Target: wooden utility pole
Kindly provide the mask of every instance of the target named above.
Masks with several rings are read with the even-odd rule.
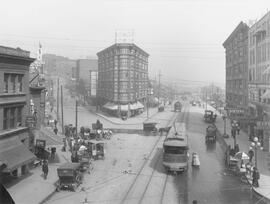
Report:
[[[75,132],[76,138],[77,136],[77,132],[78,118],[78,103],[76,99],[75,110],[75,129],[76,127]]]
[[[159,69],[159,73],[158,77],[159,75],[159,80],[158,93],[158,106],[159,108],[160,100],[160,91],[161,87],[160,80],[161,76],[161,72]]]
[[[62,133],[64,133],[64,119],[63,106],[63,95],[62,84],[61,87],[61,109],[62,123]]]
[[[206,88],[206,111],[207,109],[207,86]]]
[[[59,79],[58,77],[57,84],[57,116],[56,117],[58,122],[59,120]]]

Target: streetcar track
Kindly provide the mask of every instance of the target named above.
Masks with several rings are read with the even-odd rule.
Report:
[[[150,183],[151,183],[154,173],[156,170],[156,166],[162,157],[161,156],[160,154],[159,158],[155,164],[155,166],[152,172],[151,177],[150,177],[145,189],[143,194],[139,202],[141,204],[144,198]],[[168,178],[168,174],[166,171],[166,175],[162,191],[160,202],[161,204],[163,201],[163,199],[165,191]],[[186,111],[186,107],[185,109],[185,113],[184,111],[182,115],[181,114],[181,119],[177,122],[182,122],[186,120],[186,115],[189,113]]]
[[[163,203],[163,199],[165,195],[165,192],[167,184],[168,176],[169,176],[167,172],[166,175],[163,187],[161,196],[160,203],[161,204]]]
[[[141,174],[154,150],[155,150],[160,141],[163,136],[164,135],[159,135],[159,137],[152,148],[150,153],[147,158],[144,162],[129,188],[121,202],[121,204],[125,203],[126,200],[131,191],[138,180],[138,179]],[[154,167],[148,180],[144,190],[142,194],[142,197],[141,195],[138,203],[142,203],[144,199],[149,186],[152,180],[153,176],[156,171],[156,169],[157,165],[162,157],[161,156],[162,154],[160,153],[154,165]],[[163,198],[165,194],[165,191],[168,178],[168,175],[167,172],[164,180],[164,184],[162,190],[161,198],[160,203],[164,202],[163,201]],[[185,107],[185,111],[182,112],[181,119],[179,120],[178,121],[182,122],[186,120],[186,114],[188,114],[188,108]],[[172,120],[177,121],[177,120],[177,117],[172,117],[167,124],[167,125],[171,123]]]
[[[163,136],[164,135],[159,135],[159,137],[155,143],[147,157],[141,167],[138,173],[134,179],[128,190],[125,195],[121,202],[121,204],[123,204],[127,199],[127,198],[133,187],[137,181],[139,177],[145,166],[149,160],[150,157],[158,144]],[[175,120],[175,118],[173,115],[172,120],[171,118],[167,124],[168,125],[173,120]],[[146,188],[145,191],[147,190]]]

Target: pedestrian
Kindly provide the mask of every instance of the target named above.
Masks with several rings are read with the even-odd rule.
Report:
[[[42,169],[44,176],[45,181],[47,178],[48,173],[49,169],[48,168],[48,164],[47,160],[44,159],[42,167]]]
[[[55,118],[54,122],[56,128],[57,125],[57,120]]]
[[[251,146],[250,149],[248,153],[249,157],[249,162],[252,162],[252,160],[254,156],[254,152]]]
[[[258,180],[260,179],[260,175],[258,170],[255,166],[253,169],[255,170],[253,170],[252,179],[252,185],[255,187],[259,187],[259,186]]]
[[[57,135],[58,131],[57,127],[56,129],[55,127],[54,130],[55,135]]]
[[[240,124],[237,124],[236,130],[238,135],[240,134]]]

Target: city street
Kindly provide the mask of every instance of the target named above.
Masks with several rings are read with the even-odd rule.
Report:
[[[162,142],[165,137],[153,136],[147,136],[132,134],[119,134],[115,135],[107,143],[107,155],[105,160],[99,160],[94,162],[94,171],[89,175],[85,173],[84,182],[76,192],[63,191],[55,193],[46,203],[75,203],[87,201],[89,203],[190,203],[194,200],[198,200],[201,203],[225,203],[223,204],[232,203],[256,203],[257,198],[252,197],[250,187],[246,184],[241,182],[240,179],[230,174],[226,170],[223,160],[224,153],[219,143],[207,145],[205,143],[205,130],[207,126],[202,119],[204,110],[198,107],[190,107],[189,113],[180,113],[178,119],[179,121],[182,117],[187,124],[190,146],[190,153],[197,152],[200,157],[201,165],[199,169],[193,169],[190,164],[188,172],[181,173],[177,175],[167,174],[162,165]]]

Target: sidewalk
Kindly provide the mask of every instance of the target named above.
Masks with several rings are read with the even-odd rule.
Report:
[[[259,186],[260,187],[256,188],[252,187],[254,192],[260,195],[261,196],[269,202],[270,202],[270,153],[266,151],[261,150],[257,150],[257,166],[260,173]],[[234,140],[231,136],[228,138],[223,138],[222,136],[224,132],[224,122],[222,118],[222,115],[212,107],[209,105],[207,105],[209,110],[213,110],[218,116],[217,118],[216,125],[221,135],[221,137],[226,143],[228,145],[234,146]],[[245,132],[240,130],[240,134],[236,136],[236,142],[239,146],[240,151],[243,151],[247,153],[249,150],[250,144],[249,137]],[[226,132],[229,136],[231,132],[231,126],[230,121],[228,118],[226,122],[227,123],[226,128]],[[250,184],[252,183],[251,179],[250,181],[249,180]]]
[[[53,146],[56,147],[56,157],[54,161],[49,160],[49,171],[48,176],[46,180],[44,180],[43,175],[42,168],[43,167],[39,166],[30,170],[29,174],[22,178],[7,184],[6,187],[11,196],[16,204],[33,204],[42,203],[50,197],[55,191],[56,187],[55,185],[58,181],[57,168],[59,166],[63,163],[70,162],[70,151],[61,152],[62,144],[58,144]],[[50,134],[54,134],[52,130]],[[45,130],[49,132],[50,130]]]

